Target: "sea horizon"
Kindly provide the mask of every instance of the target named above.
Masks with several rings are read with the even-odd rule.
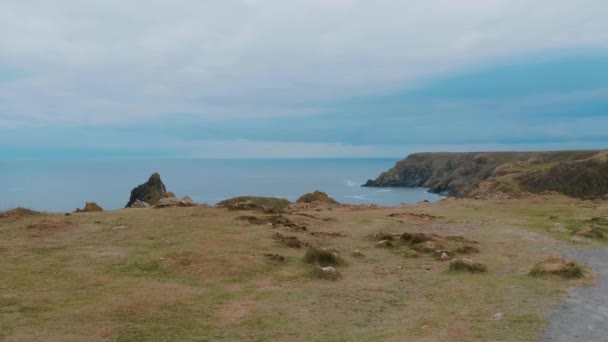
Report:
[[[83,206],[85,202],[96,202],[106,210],[122,209],[127,202],[132,189],[145,181],[154,172],[159,172],[168,189],[180,196],[189,196],[197,203],[214,205],[222,200],[238,196],[264,196],[285,198],[293,202],[305,193],[317,190],[326,192],[340,203],[349,204],[374,204],[382,206],[391,206],[403,203],[416,203],[423,200],[434,201],[443,198],[422,188],[361,188],[362,184],[393,166],[400,158],[139,158],[91,158],[93,159],[0,160],[0,191],[6,195],[0,201],[0,211],[20,206],[36,210],[55,212],[68,212]]]

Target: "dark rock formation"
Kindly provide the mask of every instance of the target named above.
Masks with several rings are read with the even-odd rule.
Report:
[[[147,203],[151,205],[155,205],[166,193],[166,188],[162,181],[160,175],[157,173],[152,174],[147,182],[138,186],[131,191],[130,199],[126,206],[127,208],[131,206],[135,201],[139,200]]]
[[[330,204],[339,204],[337,201],[330,197],[325,193],[320,191],[316,191],[312,193],[308,193],[300,197],[296,202],[297,203],[309,203]]]
[[[495,152],[473,153],[414,153],[398,163],[391,169],[383,173],[376,180],[370,180],[362,186],[371,187],[427,187],[430,192],[445,194],[458,197],[467,197],[482,196],[489,193],[501,193],[520,194],[527,191],[538,193],[545,191],[557,191],[571,196],[582,197],[599,197],[608,193],[608,184],[607,175],[608,163],[598,161],[605,152],[595,151],[560,151],[556,152]]]
[[[76,213],[87,212],[100,212],[104,210],[99,206],[99,205],[94,202],[86,202],[84,207],[83,209],[79,209],[79,208],[75,210]]]

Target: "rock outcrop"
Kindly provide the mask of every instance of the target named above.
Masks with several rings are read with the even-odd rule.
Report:
[[[159,200],[155,207],[157,208],[178,207],[190,207],[195,205],[195,204],[190,197],[186,196],[183,197],[179,199],[175,197],[166,197]]]
[[[153,205],[157,204],[162,197],[167,193],[166,188],[160,177],[161,176],[157,173],[152,174],[147,182],[138,186],[131,191],[131,195],[129,201],[126,205],[127,209],[129,207],[138,200]]]
[[[138,200],[137,200],[132,204],[131,204],[130,208],[148,208],[152,206],[149,203]]]
[[[100,212],[104,210],[99,206],[99,205],[94,202],[86,202],[84,207],[83,209],[79,209],[79,208],[75,210],[76,213],[87,212]]]
[[[374,180],[370,180],[362,186],[371,187],[426,187],[430,192],[460,197],[478,197],[507,198],[528,193],[538,193],[553,191],[576,197],[601,197],[608,194],[608,159],[606,151],[559,151],[555,152],[493,152],[471,153],[419,153],[410,155]]]

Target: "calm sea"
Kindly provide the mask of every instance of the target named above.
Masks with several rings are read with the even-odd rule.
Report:
[[[47,211],[70,211],[83,206],[85,201],[95,201],[107,210],[122,208],[128,200],[132,188],[146,181],[151,173],[159,172],[168,190],[179,196],[189,195],[195,202],[213,204],[227,198],[244,195],[273,196],[296,200],[300,195],[317,189],[326,192],[340,202],[354,204],[397,205],[401,203],[415,203],[426,199],[432,201],[440,199],[437,195],[427,193],[425,189],[378,188],[361,188],[361,184],[393,166],[397,159],[303,159],[259,160],[186,160],[182,159],[130,160],[114,160],[40,161],[0,161],[0,211],[20,206]]]

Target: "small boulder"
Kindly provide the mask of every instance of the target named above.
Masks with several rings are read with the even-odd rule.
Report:
[[[498,321],[502,320],[504,316],[503,313],[499,312],[494,315],[493,314],[492,320]]]
[[[140,200],[136,200],[130,207],[131,208],[147,208],[151,207],[150,204],[147,203]]]

